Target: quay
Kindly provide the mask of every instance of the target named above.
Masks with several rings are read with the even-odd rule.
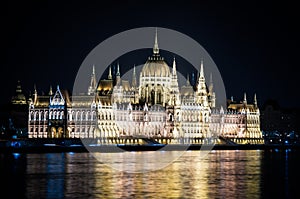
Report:
[[[284,150],[289,149],[296,150],[300,150],[300,144],[248,144],[222,143],[213,144],[205,143],[193,143],[189,144],[171,143],[167,144],[158,142],[152,139],[146,138],[140,138],[130,141],[123,139],[118,143],[99,143],[99,140],[91,139],[82,139],[78,138],[60,139],[40,138],[38,139],[14,139],[0,140],[0,153],[12,152],[23,153],[44,153],[67,152],[115,152],[138,151],[155,151],[159,150],[164,151],[200,150]]]

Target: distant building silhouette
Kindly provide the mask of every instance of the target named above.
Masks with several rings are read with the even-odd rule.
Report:
[[[299,132],[299,116],[300,112],[299,109],[294,108],[290,108],[280,107],[280,106],[277,101],[273,100],[267,100],[263,105],[261,111],[261,127],[262,131],[277,131],[283,133],[294,131]]]
[[[8,122],[6,130],[7,136],[17,135],[19,137],[27,137],[28,117],[28,103],[26,98],[22,90],[21,84],[18,80],[15,93],[12,97],[10,102],[7,108],[8,109],[7,116],[6,120],[8,120]]]
[[[300,139],[300,123],[299,125],[300,117],[300,110],[296,108],[292,108],[280,107],[276,100],[267,100],[262,107],[261,112],[261,129],[263,133],[266,143],[299,143]]]

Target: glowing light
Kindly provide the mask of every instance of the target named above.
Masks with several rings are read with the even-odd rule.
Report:
[[[44,146],[56,146],[56,144],[44,144]]]
[[[13,153],[14,158],[17,159],[20,157],[20,153]]]

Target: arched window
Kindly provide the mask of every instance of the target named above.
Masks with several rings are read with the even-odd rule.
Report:
[[[91,111],[87,111],[86,114],[86,120],[90,120],[90,115],[91,117],[90,112]]]
[[[48,111],[45,111],[44,114],[44,120],[45,122],[48,118]]]
[[[34,114],[34,120],[36,120],[37,116],[37,111],[35,111]]]
[[[81,121],[84,120],[84,115],[82,110],[80,113],[80,119]]]

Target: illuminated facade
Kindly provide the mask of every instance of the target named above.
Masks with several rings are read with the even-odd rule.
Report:
[[[160,57],[156,33],[152,56],[148,58],[139,75],[139,86],[137,82],[137,74],[134,66],[131,82],[121,79],[120,66],[117,66],[116,79],[112,78],[111,67],[107,79],[101,79],[97,85],[95,74],[95,68],[93,67],[91,78],[91,82],[86,95],[78,96],[71,96],[57,87],[55,94],[51,88],[48,96],[37,96],[36,90],[30,102],[28,129],[30,138],[95,138],[105,143],[114,138],[131,137],[150,137],[158,140],[162,138],[171,138],[176,143],[184,141],[189,143],[198,142],[203,143],[209,139],[216,143],[222,137],[225,141],[227,138],[234,139],[240,143],[249,138],[255,138],[254,144],[263,142],[260,129],[259,112],[255,96],[253,104],[248,104],[245,95],[243,103],[239,104],[230,103],[226,110],[215,107],[215,96],[211,77],[209,87],[205,82],[204,65],[202,60],[195,90],[187,78],[187,84],[179,88],[175,57],[170,68],[161,55]]]

